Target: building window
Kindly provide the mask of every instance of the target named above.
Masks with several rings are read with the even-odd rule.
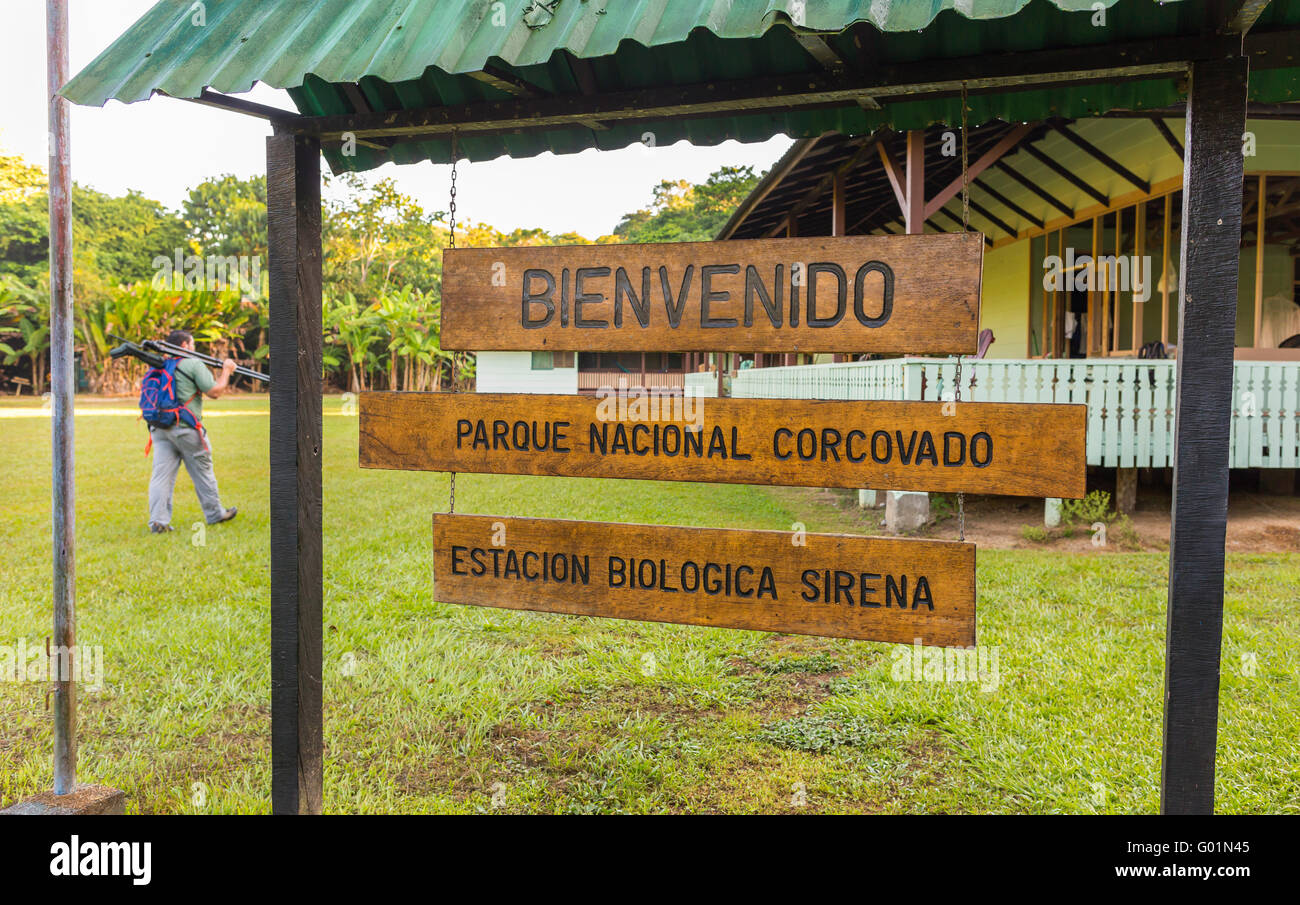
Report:
[[[533,351],[531,355],[531,370],[551,370],[559,368],[572,368],[574,364],[574,352]]]

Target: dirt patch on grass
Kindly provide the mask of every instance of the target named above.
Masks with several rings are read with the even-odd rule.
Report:
[[[966,495],[966,539],[986,549],[1050,549],[1054,551],[1099,555],[1134,550],[1165,551],[1169,548],[1171,495],[1167,487],[1146,485],[1139,488],[1136,510],[1129,516],[1133,532],[1131,543],[1094,544],[1090,525],[1078,525],[1069,537],[1059,530],[1047,541],[1026,537],[1026,529],[1043,529],[1044,501],[1037,498]],[[1230,552],[1300,552],[1300,497],[1251,492],[1234,486],[1230,498],[1226,550]],[[810,530],[887,536],[883,523],[885,509],[859,509],[856,491],[785,487],[769,489],[793,514],[808,524]],[[934,494],[931,499],[934,522],[918,532],[917,536],[947,539],[956,538],[957,528],[952,495]]]

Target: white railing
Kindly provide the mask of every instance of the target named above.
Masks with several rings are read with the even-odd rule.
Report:
[[[671,389],[679,389],[683,387],[686,375],[682,372],[647,372],[643,375],[639,372],[628,372],[616,370],[579,370],[577,376],[579,390],[593,390],[605,387],[619,388],[621,380],[628,388],[637,387]]]
[[[691,372],[685,374],[685,390],[687,395],[698,397],[717,397],[717,378],[715,374],[708,372]]]
[[[962,400],[989,402],[1082,403],[1088,405],[1087,463],[1109,467],[1167,467],[1172,465],[1176,362],[1168,360],[1030,360],[964,359]],[[905,359],[742,370],[731,382],[732,396],[752,398],[951,400],[957,368],[955,359]],[[1234,407],[1230,445],[1230,467],[1293,468],[1300,464],[1300,362],[1236,362],[1234,377]],[[713,375],[688,375],[687,381],[703,376],[712,380],[705,395],[715,395]]]

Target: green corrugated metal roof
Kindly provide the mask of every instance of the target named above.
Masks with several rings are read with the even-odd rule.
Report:
[[[578,80],[564,53],[589,61],[595,84],[603,92],[821,71],[791,29],[820,31],[843,56],[861,57],[851,26],[866,22],[884,33],[872,49],[877,63],[890,64],[1070,46],[1088,46],[1199,32],[1204,0],[1104,0],[1106,24],[1096,27],[1092,0],[544,0],[206,0],[202,25],[190,0],[163,0],[66,85],[62,94],[78,104],[101,105],[109,99],[138,102],[158,90],[177,97],[197,97],[206,86],[223,93],[245,92],[258,82],[287,90],[301,114],[324,115],[355,112],[343,84],[358,83],[371,109],[389,111],[499,100],[509,95],[468,75],[490,65],[554,94],[579,94]],[[540,132],[461,137],[461,154],[474,159],[624,147],[653,130],[658,145],[685,139],[697,144],[761,140],[781,132],[799,138],[831,131],[860,135],[884,124],[903,130],[955,118],[955,99],[888,102],[882,111],[849,106],[623,124],[596,131],[574,126]],[[1118,107],[1139,108],[1169,105],[1180,96],[1174,78],[1154,79],[972,96],[972,121],[1041,119],[1053,115],[1075,118]],[[326,150],[334,169],[366,170],[387,161],[449,160],[448,139],[403,142],[390,149],[359,148],[354,158]],[[1295,70],[1274,70],[1251,82],[1256,100],[1281,101],[1295,98]],[[1300,2],[1276,0],[1259,22],[1300,22]]]

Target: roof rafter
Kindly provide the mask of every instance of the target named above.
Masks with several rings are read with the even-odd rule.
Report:
[[[1003,205],[1038,228],[1043,228],[1045,221],[1032,214],[989,185],[983,180],[977,178],[972,181],[972,185],[978,186],[982,190]]]
[[[1151,121],[1161,135],[1180,159],[1184,158],[1184,147],[1161,117],[1154,117]]]
[[[1028,154],[1075,187],[1103,205],[1109,205],[1108,196],[1063,166],[1032,144],[1025,144],[1023,150]]]
[[[1072,130],[1066,124],[1055,122],[1051,125],[1056,131],[1077,147],[1129,182],[1144,193],[1150,193],[1150,183],[1140,178],[1113,158]]]
[[[967,180],[973,179],[1012,150],[1038,125],[1022,123],[1014,127],[976,161],[968,166],[964,175]],[[960,192],[963,186],[963,176],[960,175],[925,203],[924,210],[925,216],[929,217]]]
[[[997,168],[1068,217],[1073,217],[1073,209],[1069,206],[1004,161],[997,162]]]

